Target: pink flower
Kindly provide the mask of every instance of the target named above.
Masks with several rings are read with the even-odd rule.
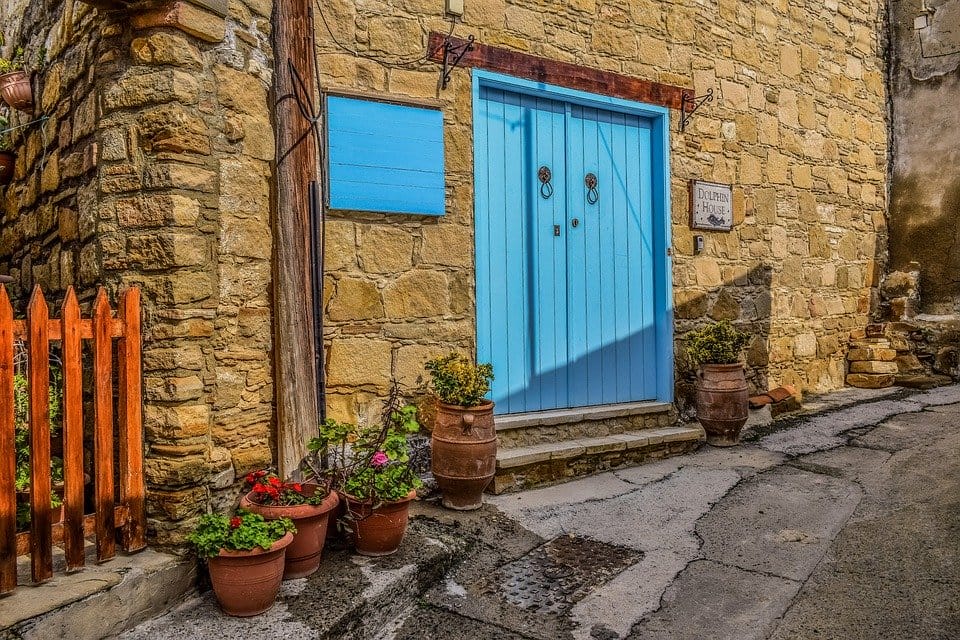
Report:
[[[384,466],[389,463],[389,459],[387,455],[382,451],[377,451],[372,457],[370,461],[371,465],[375,467],[380,468]]]

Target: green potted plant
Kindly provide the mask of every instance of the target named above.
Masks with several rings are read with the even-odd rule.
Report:
[[[364,428],[348,423],[328,419],[321,425],[319,437],[312,440],[308,447],[328,462],[327,470],[319,470],[340,493],[346,504],[344,520],[356,551],[361,555],[382,556],[396,552],[403,540],[409,517],[409,507],[421,482],[410,465],[409,436],[421,430],[414,405],[397,406],[392,399],[388,404],[380,424]]]
[[[327,486],[314,483],[284,482],[277,476],[264,470],[248,473],[244,480],[250,491],[241,498],[240,508],[259,514],[268,520],[289,518],[297,529],[293,541],[286,552],[284,579],[290,579],[309,576],[318,570],[327,533],[329,517],[340,502],[337,493],[328,490]]]
[[[732,446],[737,444],[740,432],[748,417],[748,393],[743,364],[740,360],[741,353],[749,340],[749,335],[738,330],[729,321],[720,321],[689,333],[686,338],[686,352],[692,363],[698,366],[696,386],[696,406],[697,416],[707,435],[707,443],[716,446]]]
[[[442,495],[442,505],[455,510],[471,510],[481,507],[483,492],[494,477],[496,468],[497,442],[493,413],[494,403],[484,397],[489,391],[494,375],[491,364],[476,364],[470,359],[458,353],[451,353],[426,363],[425,367],[430,377],[429,388],[437,400],[437,409],[431,439],[431,459],[432,471]]]
[[[14,174],[16,156],[13,151],[13,147],[9,131],[9,120],[4,116],[0,114],[0,185],[5,185],[10,183]]]
[[[9,58],[0,57],[0,96],[6,104],[21,111],[32,112],[33,108],[33,102],[32,89],[29,76],[24,67],[24,51],[22,47],[16,47],[13,57]],[[4,44],[1,39],[0,44]]]
[[[235,515],[209,514],[201,516],[199,523],[187,539],[194,547],[200,557],[206,559],[214,593],[223,611],[230,616],[247,617],[257,615],[266,611],[273,605],[282,581],[286,548],[292,543],[295,527],[290,519],[265,520],[261,515],[239,510]]]

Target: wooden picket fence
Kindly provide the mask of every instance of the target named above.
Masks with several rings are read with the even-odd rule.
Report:
[[[7,291],[0,285],[0,594],[12,591],[17,587],[17,556],[31,554],[31,579],[37,584],[53,576],[53,545],[62,546],[68,571],[82,568],[85,561],[85,538],[95,537],[97,562],[115,557],[118,536],[123,550],[135,551],[145,547],[145,524],[141,398],[141,358],[140,291],[134,287],[122,293],[116,316],[112,312],[105,289],[98,290],[91,318],[82,318],[75,290],[68,289],[58,320],[50,317],[47,303],[39,286],[32,292],[26,320],[15,320]],[[14,370],[15,341],[25,341],[28,367],[30,462],[30,531],[16,533]],[[50,342],[61,342],[63,391],[62,422],[64,477],[62,522],[53,523],[51,503],[51,443],[49,417]],[[86,514],[84,507],[84,443],[82,343],[85,339],[91,343],[92,360],[93,514]],[[114,373],[118,390],[116,419],[114,415]],[[114,369],[113,340],[117,339],[117,365]],[[115,469],[115,436],[120,459]]]

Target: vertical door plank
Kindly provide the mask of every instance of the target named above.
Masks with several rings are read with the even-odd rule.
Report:
[[[629,299],[634,293],[629,286],[629,271],[632,267],[628,258],[628,236],[639,228],[639,210],[632,196],[631,183],[627,160],[627,131],[633,124],[634,117],[619,113],[612,113],[612,137],[611,146],[616,182],[613,194],[612,240],[614,269],[614,321],[615,361],[616,373],[611,384],[616,389],[616,402],[624,402],[632,400],[630,380],[630,353],[632,328],[630,324]],[[643,326],[637,331],[647,331]]]
[[[599,394],[593,402],[606,404],[618,402],[616,376],[617,372],[616,363],[617,350],[616,329],[616,265],[613,244],[615,236],[614,227],[615,218],[624,214],[622,207],[618,207],[619,196],[623,193],[623,186],[613,159],[614,134],[620,130],[613,125],[613,114],[609,111],[599,111],[597,118],[597,170],[599,199],[595,205],[587,205],[591,222],[591,233],[595,235],[597,250],[595,258],[597,265],[598,279],[594,286],[599,290],[599,313],[595,348],[599,354],[600,382]]]
[[[645,337],[642,328],[653,327],[646,301],[650,295],[648,287],[652,281],[653,265],[648,262],[643,231],[646,226],[644,219],[650,212],[644,208],[643,199],[650,197],[648,189],[643,180],[642,151],[639,126],[631,126],[626,130],[627,144],[627,172],[630,178],[628,185],[630,198],[634,200],[639,219],[628,235],[628,253],[630,268],[628,275],[629,303],[629,313],[631,332],[630,350],[631,394],[633,398],[638,400],[647,397],[645,391],[648,386],[647,378],[654,379],[653,361],[646,358],[644,350]]]
[[[30,462],[31,560],[32,578],[37,584],[52,577],[51,491],[49,385],[49,308],[38,285],[34,290],[28,308],[28,371],[30,434]]]
[[[568,307],[567,332],[568,355],[567,362],[569,405],[575,407],[589,404],[587,373],[588,341],[587,304],[586,296],[587,286],[586,262],[588,249],[585,232],[587,225],[582,218],[586,204],[583,180],[587,171],[585,158],[586,136],[585,108],[578,105],[568,105],[566,121],[567,141],[567,212],[564,231],[567,235],[567,303]],[[580,218],[581,224],[575,229],[572,225],[572,218]]]
[[[489,150],[489,136],[495,134],[496,127],[489,124],[489,90],[481,89],[475,95],[474,116],[475,210],[474,220],[475,232],[477,355],[478,362],[493,362],[496,372],[498,364],[494,359],[492,347],[492,334],[491,283],[492,271],[490,261],[490,219],[492,202],[488,169],[490,161]],[[499,388],[498,383],[495,378],[491,391],[491,397],[497,404],[495,410],[499,413],[507,408],[500,405]]]
[[[120,501],[129,508],[129,516],[122,533],[122,544],[125,551],[136,551],[146,547],[145,496],[143,470],[143,443],[141,401],[141,342],[140,291],[133,287],[123,293],[118,314],[123,322],[124,332],[118,347],[119,373],[119,405]]]
[[[15,456],[14,393],[13,312],[5,286],[0,285],[0,594],[9,592],[15,589],[17,584],[16,545],[16,504],[15,483],[16,465]]]
[[[113,557],[115,552],[113,453],[113,421],[111,311],[105,290],[101,288],[96,296],[92,321],[93,331],[94,399],[94,453],[96,533],[97,560],[103,561]]]
[[[78,300],[73,287],[69,287],[61,309],[63,366],[63,420],[64,480],[65,484],[64,499],[64,547],[68,571],[82,568],[85,562],[83,529],[84,485],[83,454],[82,382],[81,341],[81,314]]]

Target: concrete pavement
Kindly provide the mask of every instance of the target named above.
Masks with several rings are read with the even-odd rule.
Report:
[[[920,393],[839,394],[819,405],[823,412],[776,423],[731,449],[703,448],[693,454],[524,493],[495,497],[481,512],[455,514],[427,506],[419,511],[437,538],[462,540],[468,548],[462,560],[438,581],[415,581],[422,593],[408,597],[389,622],[358,626],[348,635],[331,636],[301,616],[286,625],[283,607],[275,610],[269,627],[291,638],[366,638],[407,640],[636,639],[855,639],[960,638],[960,384]],[[158,634],[220,639],[208,597],[157,620],[126,637],[153,637]],[[231,621],[229,628],[238,632],[263,628],[261,623]],[[286,608],[322,606],[286,598]],[[369,567],[365,580],[374,580],[377,567]]]

